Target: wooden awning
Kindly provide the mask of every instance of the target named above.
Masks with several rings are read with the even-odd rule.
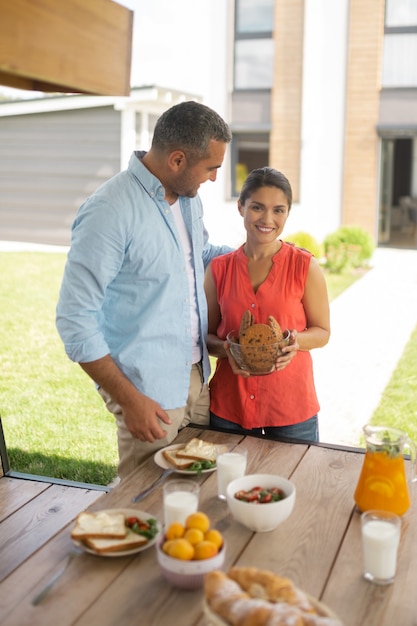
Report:
[[[83,93],[99,95],[113,95],[128,96],[130,92],[130,78],[132,43],[133,12],[111,0],[0,0],[0,84],[14,88],[50,92]]]

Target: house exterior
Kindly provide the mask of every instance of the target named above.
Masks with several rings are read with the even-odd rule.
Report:
[[[0,240],[13,240],[69,246],[71,226],[79,206],[99,185],[126,167],[133,150],[149,148],[155,122],[164,110],[179,102],[190,99],[199,100],[195,95],[154,87],[133,88],[130,97],[111,97],[78,95],[54,96],[0,103]]]
[[[415,228],[410,219],[409,202],[417,201],[417,0],[224,0],[224,12],[205,16],[216,21],[216,30],[228,36],[212,41],[211,95],[204,100],[221,114],[232,127],[233,139],[215,184],[206,183],[199,189],[205,206],[205,222],[214,243],[240,244],[245,235],[235,204],[241,184],[249,170],[268,164],[286,173],[292,185],[295,198],[284,236],[300,231],[308,232],[319,241],[342,225],[362,226],[379,245],[415,247]],[[31,241],[68,244],[71,224],[79,205],[99,184],[125,167],[133,149],[148,149],[155,120],[166,109],[182,99],[200,99],[196,95],[159,87],[133,88],[129,98],[78,96],[47,97],[31,101],[0,103],[0,240],[24,237]]]
[[[230,118],[234,139],[231,161],[231,194],[236,194],[246,171],[266,163],[283,171],[292,183],[295,203],[287,226],[292,232],[302,229],[321,239],[341,225],[359,225],[368,231],[379,244],[414,246],[415,242],[409,238],[412,227],[402,199],[417,196],[417,2],[413,0],[245,0],[229,0],[229,19],[233,41],[229,90]]]

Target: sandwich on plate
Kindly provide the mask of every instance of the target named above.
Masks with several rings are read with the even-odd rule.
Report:
[[[71,532],[72,540],[79,541],[99,554],[129,550],[143,546],[158,533],[158,526],[156,518],[144,520],[134,516],[126,517],[123,512],[110,510],[95,512],[82,512],[77,516],[74,528]]]
[[[205,441],[198,438],[192,438],[190,442],[183,447],[175,449],[167,449],[163,450],[163,456],[170,464],[177,469],[195,471],[201,471],[205,469],[213,469],[216,465],[216,459],[218,446],[214,444]]]

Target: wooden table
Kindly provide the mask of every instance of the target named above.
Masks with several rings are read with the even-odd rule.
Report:
[[[190,479],[200,482],[200,508],[210,516],[213,525],[223,533],[227,541],[226,570],[233,565],[249,565],[271,570],[289,577],[301,588],[333,609],[346,626],[409,626],[417,624],[416,562],[417,558],[416,505],[404,516],[397,574],[394,584],[384,587],[375,586],[363,580],[359,514],[355,511],[353,495],[363,460],[362,452],[326,446],[278,442],[186,427],[179,435],[176,442],[185,442],[195,435],[216,443],[230,442],[248,448],[248,473],[276,473],[292,479],[298,488],[295,507],[291,517],[271,533],[253,533],[234,521],[228,512],[227,505],[216,498],[216,472]],[[26,546],[33,546],[21,563],[3,579],[0,588],[0,621],[3,626],[47,625],[154,626],[204,626],[201,608],[202,591],[183,591],[172,588],[161,576],[153,547],[134,556],[105,558],[83,553],[74,559],[48,596],[36,607],[30,601],[63,563],[72,546],[70,535],[72,520],[64,520],[60,530],[40,547],[35,537],[43,528],[40,522],[26,538]],[[143,509],[163,521],[161,487],[134,506],[131,501],[133,496],[156,479],[162,473],[151,457],[118,486],[92,503],[90,510],[121,507]],[[41,501],[37,511],[37,520],[42,520],[52,503]]]

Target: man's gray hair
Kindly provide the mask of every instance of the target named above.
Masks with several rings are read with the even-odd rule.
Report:
[[[157,121],[153,135],[152,148],[159,152],[170,152],[174,150],[183,150],[191,160],[199,160],[207,156],[209,143],[212,140],[227,143],[231,141],[232,135],[229,127],[219,114],[205,105],[192,101],[187,101],[174,106],[163,113]]]

